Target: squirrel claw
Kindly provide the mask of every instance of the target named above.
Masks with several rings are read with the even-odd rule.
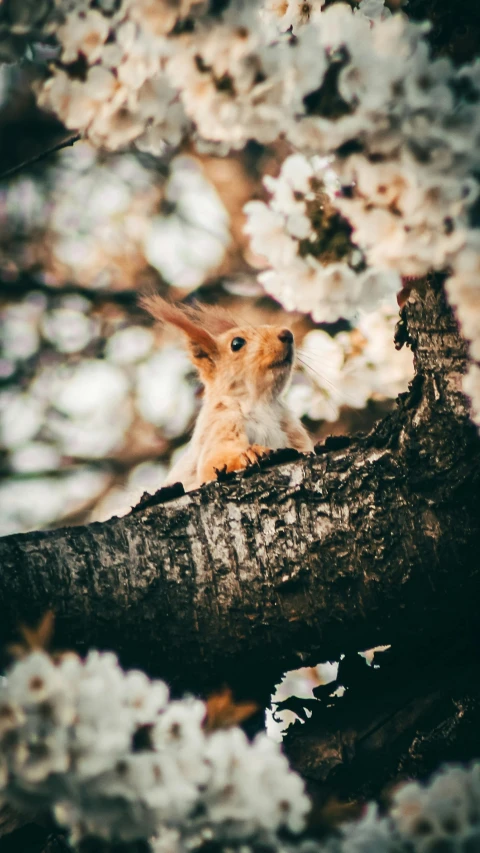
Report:
[[[256,464],[263,458],[267,456],[271,451],[271,449],[263,446],[254,444],[247,449],[243,455],[246,461],[245,467],[249,467]]]

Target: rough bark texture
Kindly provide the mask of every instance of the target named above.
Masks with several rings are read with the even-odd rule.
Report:
[[[475,626],[480,577],[477,558],[480,539],[479,442],[458,387],[465,364],[465,347],[439,285],[432,285],[404,310],[401,332],[415,351],[416,377],[409,392],[399,400],[397,410],[367,436],[329,441],[313,455],[282,461],[273,458],[261,471],[251,470],[177,498],[167,489],[142,504],[126,517],[83,527],[7,537],[0,541],[0,644],[14,639],[19,622],[37,620],[50,607],[57,613],[56,645],[82,650],[92,646],[116,649],[124,663],[166,677],[176,688],[206,691],[226,680],[244,694],[265,695],[283,670],[387,642],[407,648],[440,637],[466,635]]]

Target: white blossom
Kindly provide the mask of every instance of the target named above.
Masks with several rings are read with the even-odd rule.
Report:
[[[299,360],[304,372],[305,381],[294,383],[289,392],[289,403],[299,416],[307,415],[312,420],[337,421],[342,406],[363,409],[369,399],[382,400],[393,398],[407,389],[408,383],[413,377],[413,354],[406,348],[397,353],[393,345],[394,328],[398,318],[386,308],[369,313],[362,313],[355,328],[350,332],[341,332],[333,337],[323,330],[313,330],[306,335],[299,352]]]
[[[400,277],[394,271],[373,267],[362,273],[356,271],[354,262],[362,259],[362,252],[351,243],[345,233],[343,244],[344,259],[331,260],[328,239],[318,248],[318,242],[328,230],[331,217],[335,190],[328,161],[296,154],[285,159],[278,178],[266,177],[264,183],[272,197],[267,203],[256,201],[248,202],[244,209],[248,219],[244,228],[251,238],[251,247],[259,256],[263,256],[272,268],[260,274],[259,279],[263,286],[288,309],[309,312],[316,321],[330,322],[342,317],[354,317],[359,309],[372,310],[384,301],[392,303],[401,285]],[[337,236],[334,230],[335,250],[339,251]]]
[[[458,256],[453,267],[453,275],[448,278],[445,285],[449,300],[454,308],[461,325],[462,332],[470,342],[470,352],[473,359],[480,361],[480,235],[474,234],[467,243],[463,252]]]
[[[144,237],[145,254],[152,265],[156,267],[167,280],[186,289],[193,289],[203,282],[207,274],[221,262],[231,238],[228,214],[215,190],[205,177],[197,161],[187,156],[177,158],[172,162],[169,179],[165,187],[164,211],[151,218],[149,229]]]
[[[62,52],[62,59],[66,64],[76,61],[80,52],[93,64],[101,55],[103,46],[107,39],[110,28],[108,19],[97,10],[73,10],[67,17],[65,21],[57,31],[57,36],[63,47]]]
[[[167,436],[175,436],[184,434],[192,420],[196,409],[193,388],[186,383],[186,378],[191,372],[191,364],[185,352],[167,345],[162,351],[154,353],[151,357],[138,366],[136,377],[137,408],[147,420],[164,429]]]
[[[116,332],[109,338],[106,350],[107,358],[117,364],[126,365],[141,361],[150,354],[153,344],[153,334],[151,330],[140,326],[131,325]]]
[[[44,475],[21,479],[13,477],[5,477],[0,485],[0,535],[6,535],[20,531],[37,530],[53,523],[58,519],[83,510],[98,498],[111,482],[111,475],[103,470],[96,470],[88,465],[76,466],[61,477]],[[20,465],[17,470],[22,470]]]
[[[480,839],[480,827],[478,819],[478,808],[480,801],[480,766],[477,762],[469,767],[452,766],[444,768],[434,775],[429,784],[424,785],[414,782],[403,786],[395,794],[391,814],[397,830],[402,838],[413,846],[415,851],[422,853],[435,845],[455,844],[455,849],[478,846]]]
[[[7,674],[6,683],[0,686],[0,793],[3,799],[21,807],[52,808],[57,821],[70,831],[73,842],[89,834],[115,842],[155,837],[192,846],[199,834],[222,841],[259,838],[271,844],[282,827],[294,832],[302,831],[309,806],[300,777],[292,772],[278,746],[261,734],[252,743],[236,728],[208,733],[203,727],[206,711],[205,703],[192,699],[169,701],[165,683],[151,680],[139,671],[123,672],[113,654],[91,652],[84,661],[74,654],[61,655],[55,662],[45,652],[37,650],[15,664]],[[144,746],[136,745],[135,738],[144,732]]]

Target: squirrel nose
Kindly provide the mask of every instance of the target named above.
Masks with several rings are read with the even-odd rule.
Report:
[[[293,344],[294,338],[294,337],[292,333],[289,329],[283,329],[278,336],[279,340],[283,343],[286,343]]]

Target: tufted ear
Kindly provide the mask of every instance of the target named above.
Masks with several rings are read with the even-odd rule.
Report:
[[[184,333],[187,339],[188,347],[191,359],[206,382],[213,374],[215,367],[215,362],[218,355],[218,349],[214,336],[206,327],[206,320],[207,314],[201,309],[197,309],[182,305],[168,302],[158,295],[147,295],[140,298],[140,305],[158,321],[174,326]]]

